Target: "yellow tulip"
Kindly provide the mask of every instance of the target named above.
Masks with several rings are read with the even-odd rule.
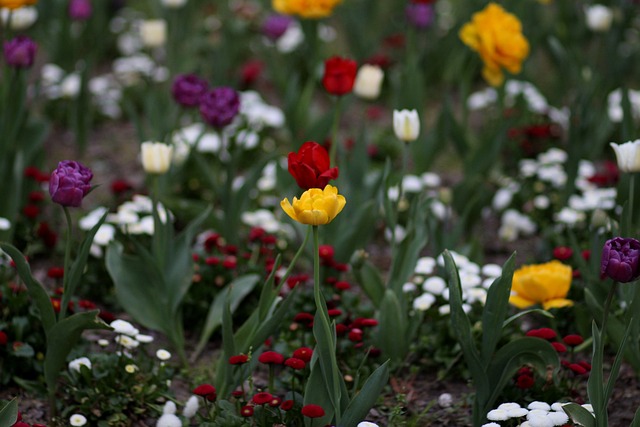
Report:
[[[272,7],[279,13],[290,15],[297,15],[303,18],[312,19],[317,19],[329,16],[333,11],[333,9],[343,0],[272,0]]]
[[[541,304],[545,310],[552,308],[564,307],[573,305],[573,301],[566,299],[567,294],[570,288],[572,279],[572,271],[571,267],[556,260],[547,263],[524,266],[514,272],[512,283],[512,294],[510,298],[510,303],[521,309],[529,307],[536,304]]]
[[[33,5],[37,3],[37,0],[0,0],[0,8],[15,9],[16,9],[20,8],[24,6]]]
[[[460,39],[473,50],[477,51],[484,63],[483,76],[488,83],[494,86],[498,86],[504,82],[503,68],[513,74],[518,74],[521,70],[522,63],[529,53],[529,43],[522,33],[522,25],[516,16],[506,11],[500,6],[491,2],[485,9],[474,14],[471,21],[465,24],[459,32]]]
[[[281,201],[281,206],[285,213],[293,219],[303,224],[314,225],[322,225],[330,223],[342,210],[346,203],[344,196],[338,194],[337,188],[328,184],[324,189],[312,188],[304,192],[300,199],[294,198],[292,203],[286,198]]]

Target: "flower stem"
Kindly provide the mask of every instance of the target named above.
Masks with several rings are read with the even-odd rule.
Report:
[[[70,296],[66,294],[71,290],[68,289],[70,260],[71,246],[71,242],[73,226],[69,211],[67,207],[63,206],[65,217],[67,224],[66,240],[63,276],[63,294],[61,300],[60,312],[59,314],[58,321],[62,321],[65,317],[68,303]]]
[[[593,360],[598,360],[599,362],[596,368],[603,372],[602,360],[604,353],[604,341],[606,337],[606,331],[608,318],[613,298],[616,292],[618,282],[615,280],[609,290],[604,306],[603,317],[599,334],[599,339],[594,349]],[[607,402],[602,401],[597,403],[599,407],[596,410],[596,425],[601,426],[607,426]],[[604,393],[603,384],[598,384],[597,387],[601,389]]]
[[[341,104],[342,97],[337,95],[334,105],[334,113],[332,129],[332,133],[330,151],[330,165],[337,166],[337,158],[336,160],[338,141],[338,132],[340,120],[340,116]]]
[[[635,183],[635,172],[630,174],[629,197],[629,203],[628,208],[629,210],[627,218],[628,222],[627,227],[628,227],[626,235],[632,235],[632,230],[634,206],[634,197],[635,189],[634,191]]]

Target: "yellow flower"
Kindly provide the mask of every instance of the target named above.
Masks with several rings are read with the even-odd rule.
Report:
[[[521,309],[529,307],[535,304],[542,304],[544,310],[574,305],[572,301],[565,298],[570,288],[572,279],[572,271],[571,267],[556,260],[547,263],[524,266],[514,272],[512,283],[512,294],[510,298],[510,303]]]
[[[328,224],[341,212],[346,203],[344,196],[338,194],[337,188],[328,184],[323,190],[318,188],[312,188],[304,192],[299,200],[295,196],[292,205],[286,197],[281,202],[281,207],[291,218],[303,224],[316,225]]]
[[[327,17],[333,12],[333,9],[343,0],[272,0],[272,7],[279,13],[290,15],[297,15],[303,18],[315,19]]]
[[[33,5],[37,3],[37,0],[0,0],[0,8],[16,9],[29,5]]]
[[[494,86],[498,86],[503,83],[504,78],[502,70],[503,68],[513,74],[520,73],[522,63],[529,53],[529,43],[522,33],[521,23],[515,15],[507,12],[500,6],[491,2],[485,9],[474,14],[471,21],[465,24],[459,32],[459,36],[464,43],[479,54],[484,64],[482,75],[488,83]]]

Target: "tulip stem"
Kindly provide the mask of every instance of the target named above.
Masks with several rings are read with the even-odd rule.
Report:
[[[330,165],[337,166],[337,161],[336,154],[337,156],[338,136],[338,132],[340,120],[340,116],[341,104],[342,97],[337,95],[334,105],[334,115],[333,120],[331,141],[330,152]]]
[[[68,303],[70,296],[66,294],[71,290],[68,289],[70,256],[72,232],[73,227],[71,217],[69,211],[66,206],[62,206],[67,224],[66,240],[63,275],[63,293],[61,300],[59,316],[58,321],[62,321],[65,317]]]
[[[599,339],[594,347],[592,359],[595,363],[593,368],[596,369],[603,374],[603,366],[602,361],[605,347],[604,340],[606,337],[606,331],[608,318],[613,298],[616,292],[618,282],[615,280],[609,290],[603,309],[603,317],[599,333]],[[601,426],[607,426],[607,401],[601,401],[599,402],[593,402],[598,406],[595,408],[596,420],[596,425]],[[597,384],[597,387],[603,391],[603,384]]]
[[[635,178],[635,173],[630,173],[629,197],[629,203],[628,208],[629,210],[627,218],[628,222],[627,225],[628,229],[626,234],[629,235],[633,234],[632,232],[633,216],[634,208]]]

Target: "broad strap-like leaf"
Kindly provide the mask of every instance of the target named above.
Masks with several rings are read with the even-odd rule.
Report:
[[[0,426],[4,427],[8,427],[13,425],[17,421],[18,415],[18,403],[17,398],[14,398],[1,408],[0,409]]]
[[[588,410],[581,406],[575,403],[568,403],[562,405],[563,410],[570,418],[574,422],[582,426],[587,427],[596,427],[596,422],[594,416]],[[637,412],[636,417],[637,419]]]
[[[631,424],[630,423],[630,427],[640,427],[640,408],[638,408],[635,413],[634,417]]]
[[[514,321],[526,315],[530,314],[535,313],[548,318],[552,319],[556,316],[547,311],[542,309],[537,308],[535,309],[530,309],[521,311],[512,316],[508,318],[503,322],[502,327],[503,328],[507,326]]]
[[[481,355],[482,361],[485,366],[489,364],[492,358],[499,340],[502,336],[503,324],[508,309],[515,263],[515,251],[503,265],[501,276],[494,281],[488,290],[486,301],[482,316],[482,340]]]
[[[218,294],[212,302],[210,306],[203,330],[200,339],[192,357],[192,359],[196,358],[201,353],[212,334],[222,325],[224,305],[228,294],[231,313],[234,313],[239,305],[254,289],[261,277],[256,274],[248,274],[235,279],[222,290]]]
[[[77,313],[60,321],[52,328],[47,336],[47,348],[45,357],[44,368],[45,380],[49,391],[55,390],[57,378],[61,370],[66,364],[66,359],[68,355],[77,343],[83,331],[89,329],[111,329],[98,317],[99,309],[87,312]]]
[[[237,348],[233,332],[233,324],[230,305],[231,303],[231,296],[232,288],[227,288],[224,293],[225,297],[222,307],[222,334],[223,356],[219,359],[218,366],[218,375],[216,375],[216,385],[218,392],[221,396],[226,396],[230,388],[234,386],[233,381],[233,366],[229,366],[228,361],[230,357],[236,355]]]
[[[382,350],[386,356],[390,358],[394,363],[402,363],[408,352],[409,342],[413,337],[407,336],[406,313],[404,312],[396,295],[393,290],[387,290],[380,305],[379,316],[379,332],[377,336],[378,345]]]
[[[19,275],[26,285],[30,295],[34,301],[40,313],[40,317],[47,337],[56,322],[56,316],[50,298],[42,284],[32,276],[30,267],[21,252],[13,246],[7,243],[0,243],[0,248],[12,258],[15,264]]]
[[[320,406],[325,410],[325,414],[318,423],[318,425],[327,425],[331,424],[335,413],[332,400],[326,384],[317,354],[314,352],[311,363],[311,368],[309,377],[308,377],[304,394],[304,405],[311,404],[315,404]],[[304,421],[306,426],[310,425],[309,418]]]
[[[109,212],[105,212],[98,222],[95,224],[87,234],[80,246],[80,249],[74,261],[71,265],[68,279],[66,283],[67,287],[62,296],[61,307],[67,307],[72,296],[74,296],[76,288],[79,284],[86,266],[87,261],[94,238],[99,229],[104,222]]]
[[[607,418],[606,411],[606,403],[604,401],[603,354],[603,345],[600,336],[600,331],[594,319],[592,323],[593,351],[592,356],[592,368],[590,372],[587,387],[589,401],[593,406],[596,418],[597,419],[602,417]]]
[[[613,389],[618,378],[619,372],[623,358],[623,356],[632,328],[632,322],[630,322],[627,327],[625,333],[617,351],[614,362],[610,370],[609,376],[606,382],[604,393],[604,399],[605,404],[607,404],[613,392]]]
[[[336,225],[336,229],[332,236],[326,236],[325,239],[333,243],[335,248],[335,259],[340,260],[348,260],[356,250],[365,246],[370,240],[372,235],[376,229],[375,225],[378,218],[375,200],[370,200],[356,206],[350,206],[348,203],[346,209],[350,209],[344,213],[348,214],[349,221],[334,221],[330,226]]]
[[[360,391],[352,400],[344,413],[340,423],[340,427],[356,427],[358,423],[365,419],[370,410],[376,403],[389,379],[389,361],[386,362],[375,370],[368,378]]]
[[[380,273],[373,264],[366,260],[362,262],[362,264],[354,269],[354,273],[361,287],[377,309],[379,308],[385,292],[385,287],[384,282]]]

